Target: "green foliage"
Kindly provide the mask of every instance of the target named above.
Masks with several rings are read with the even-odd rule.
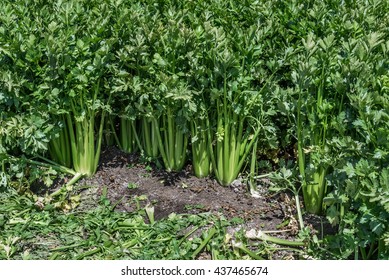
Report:
[[[97,170],[103,137],[107,144],[117,143],[120,148],[128,152],[140,151],[144,156],[155,160],[159,158],[167,170],[182,170],[190,154],[194,171],[197,177],[215,176],[221,185],[228,185],[250,164],[253,179],[257,159],[274,160],[274,155],[290,154],[286,158],[296,160],[290,170],[282,169],[280,180],[298,196],[301,188],[306,212],[325,214],[331,222],[339,225],[340,231],[333,244],[347,244],[345,251],[339,252],[340,257],[387,258],[388,229],[386,224],[388,209],[387,173],[389,158],[389,63],[388,2],[383,0],[371,1],[277,1],[225,1],[213,0],[191,1],[173,1],[59,0],[48,3],[44,1],[19,0],[0,3],[0,187],[23,189],[42,178],[48,186],[59,171],[79,176],[92,176]],[[11,237],[2,244],[13,245],[17,241]],[[251,154],[251,164],[246,160]]]
[[[75,1],[55,2],[49,5],[34,1],[29,4],[17,0],[15,3],[2,2],[2,27],[1,46],[2,59],[8,63],[2,63],[2,90],[2,106],[7,105],[9,113],[2,113],[1,120],[7,124],[15,123],[14,133],[5,126],[8,137],[12,137],[12,143],[19,139],[17,147],[8,148],[14,155],[18,148],[23,152],[30,147],[32,154],[41,153],[49,149],[53,159],[66,166],[72,166],[76,171],[89,176],[95,172],[98,163],[101,141],[101,132],[104,121],[104,111],[108,109],[109,95],[104,92],[110,60],[113,56],[110,50],[115,41],[108,37],[110,21],[108,14],[103,11],[110,11],[110,5],[99,1],[89,2],[88,6]],[[100,128],[96,138],[94,129],[99,117]],[[16,24],[25,21],[27,25]],[[6,137],[2,142],[9,142]],[[18,119],[25,120],[20,124]],[[17,131],[23,131],[23,136]]]
[[[339,234],[330,240],[329,247],[341,258],[388,259],[387,243],[387,227],[388,213],[386,203],[388,199],[386,188],[386,182],[388,162],[388,148],[386,139],[388,134],[388,95],[386,74],[388,69],[387,46],[384,38],[388,38],[387,32],[381,31],[383,22],[388,22],[382,13],[382,9],[386,7],[385,1],[377,1],[371,8],[371,15],[375,19],[358,16],[367,7],[362,4],[354,7],[349,7],[341,14],[346,15],[332,23],[341,34],[338,39],[336,57],[333,68],[326,79],[329,83],[328,89],[342,96],[331,100],[333,113],[327,116],[333,117],[327,121],[327,128],[330,128],[325,145],[325,152],[324,163],[329,162],[331,167],[327,179],[329,194],[323,199],[329,221],[335,224],[339,224]]]

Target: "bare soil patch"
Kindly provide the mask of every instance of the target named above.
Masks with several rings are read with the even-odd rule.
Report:
[[[224,187],[218,184],[214,178],[198,178],[193,175],[190,164],[182,172],[167,172],[153,164],[141,162],[138,154],[127,154],[114,147],[109,147],[102,152],[99,169],[95,175],[91,178],[81,180],[78,185],[83,191],[83,199],[80,207],[92,207],[98,200],[104,188],[107,188],[107,194],[116,211],[131,212],[148,204],[154,206],[156,220],[162,219],[173,213],[189,213],[194,214],[209,212],[222,215],[228,219],[241,219],[244,228],[269,231],[280,231],[277,235],[289,239],[294,238],[298,230],[296,219],[296,207],[291,195],[287,193],[276,194],[269,192],[269,182],[265,180],[261,182],[260,192],[261,198],[252,198],[243,179],[237,180],[231,187]],[[331,230],[321,217],[310,215],[305,215],[306,223],[321,236],[323,225],[326,232]]]

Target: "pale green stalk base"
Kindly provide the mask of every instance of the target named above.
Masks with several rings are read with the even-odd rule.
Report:
[[[157,136],[158,132],[155,128],[154,122],[158,122],[160,121],[152,117],[146,117],[146,116],[142,118],[141,123],[141,138],[140,143],[141,149],[143,152],[145,156],[150,157],[154,159],[158,157],[159,156],[158,141]]]
[[[167,171],[181,171],[185,163],[186,157],[186,151],[188,142],[188,138],[187,134],[179,129],[175,123],[174,117],[170,111],[168,110],[167,114],[161,117],[161,126],[155,118],[153,121],[156,132],[157,130],[156,137],[157,137],[159,150],[161,154],[164,165]]]
[[[223,124],[222,116],[218,119],[218,131],[223,131],[223,136],[218,138],[215,149],[211,153],[212,165],[215,166],[214,171],[216,178],[221,185],[226,186],[230,185],[237,177],[242,168],[244,163],[257,139],[260,129],[261,128],[257,128],[252,135],[244,135],[243,129],[244,123],[243,119],[238,122],[238,116],[234,114],[231,123],[226,119]]]
[[[67,127],[65,126],[59,133],[59,137],[51,140],[49,143],[48,148],[49,153],[52,160],[57,163],[63,166],[65,166],[69,168],[72,166],[72,162],[71,149],[69,135]],[[65,118],[63,118],[64,124],[65,122]]]
[[[308,212],[316,215],[321,214],[323,201],[324,196],[326,192],[326,186],[325,177],[327,172],[327,168],[321,167],[312,176],[312,181],[307,182],[304,184],[302,186],[305,208]]]
[[[200,120],[195,120],[191,122],[192,147],[192,164],[195,176],[201,178],[209,176],[211,172],[211,158],[208,147],[210,145],[207,132],[207,127],[209,130],[209,124],[208,120],[202,120],[198,119]]]
[[[68,126],[70,133],[73,163],[74,170],[78,173],[84,174],[85,176],[90,177],[96,172],[100,154],[103,120],[101,122],[101,127],[97,143],[97,147],[95,148],[96,143],[94,125],[94,116],[89,119],[84,118],[82,121],[73,121],[70,115],[68,115]]]
[[[135,125],[136,121],[134,120],[124,118],[120,118],[120,126],[119,139],[120,149],[128,153],[130,153],[135,152],[140,144],[139,143],[138,135],[137,134]]]

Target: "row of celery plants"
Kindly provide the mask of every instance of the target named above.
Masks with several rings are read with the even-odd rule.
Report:
[[[337,6],[331,1],[220,1],[216,0],[190,1],[118,1],[114,0],[72,1],[54,1],[50,4],[26,0],[2,3],[0,22],[0,109],[0,152],[2,179],[6,169],[12,167],[11,158],[22,155],[37,157],[46,162],[55,161],[57,170],[62,165],[73,168],[75,176],[91,176],[97,169],[104,132],[108,143],[111,134],[122,149],[128,152],[139,151],[152,158],[161,158],[166,170],[181,170],[187,160],[187,148],[191,147],[192,163],[195,174],[200,177],[213,174],[222,185],[229,185],[242,170],[253,147],[250,169],[255,170],[257,152],[275,149],[296,143],[295,167],[299,174],[297,187],[301,187],[306,211],[318,214],[326,212],[331,221],[340,223],[346,232],[350,220],[366,223],[366,215],[356,210],[361,204],[374,221],[369,227],[377,235],[366,241],[366,235],[360,233],[357,253],[368,258],[380,251],[388,228],[383,221],[387,214],[386,170],[388,165],[387,128],[388,30],[386,12],[389,5],[384,1],[344,1]],[[365,165],[373,176],[361,172]],[[42,158],[47,149],[51,159]],[[378,198],[379,206],[371,202]]]
[[[126,148],[124,142],[133,145],[129,151],[139,148],[146,156],[153,157],[161,156],[166,169],[178,171],[185,165],[188,142],[190,136],[192,151],[192,164],[196,175],[200,177],[213,173],[221,184],[228,185],[237,177],[242,168],[256,138],[266,130],[272,130],[273,126],[267,125],[266,108],[260,104],[273,81],[273,75],[277,68],[272,69],[261,59],[262,49],[261,44],[267,33],[255,34],[259,28],[248,27],[242,31],[234,17],[218,27],[223,19],[216,7],[201,7],[206,14],[187,14],[185,8],[178,9],[176,5],[136,6],[135,11],[127,16],[129,24],[122,24],[120,30],[124,38],[117,53],[119,70],[115,78],[115,90],[119,97],[117,117],[129,119],[131,123],[129,132],[122,120],[118,133],[119,146]],[[246,45],[244,47],[229,28],[234,28]],[[254,24],[258,19],[253,10],[250,19]],[[249,50],[245,56],[240,53],[246,46]],[[128,139],[121,137],[128,134]],[[136,30],[136,36],[131,36]],[[261,143],[266,143],[266,137]],[[250,32],[246,36],[246,29]],[[260,117],[255,119],[251,115]]]

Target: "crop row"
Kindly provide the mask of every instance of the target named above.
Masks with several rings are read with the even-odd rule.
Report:
[[[128,0],[42,1],[2,1],[0,5],[0,140],[1,185],[28,177],[34,179],[40,176],[30,165],[51,166],[56,170],[71,173],[77,178],[96,173],[102,144],[115,144],[127,152],[138,151],[153,159],[161,159],[165,168],[170,171],[180,171],[190,158],[196,177],[214,175],[220,184],[227,186],[248,166],[253,179],[258,169],[259,158],[271,159],[270,154],[295,147],[292,161],[286,162],[278,184],[297,193],[302,190],[306,211],[317,214],[325,212],[332,224],[338,224],[349,249],[366,258],[387,253],[389,208],[389,25],[387,1],[223,1],[219,0],[181,1],[132,1]]]

